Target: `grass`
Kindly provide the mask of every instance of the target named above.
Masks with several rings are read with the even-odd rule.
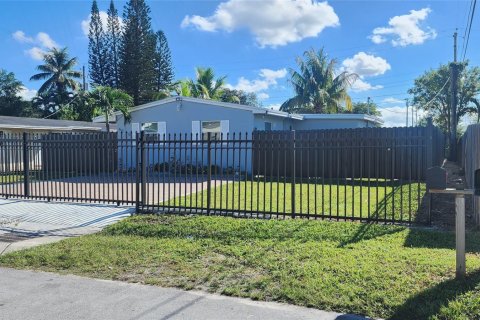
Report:
[[[0,266],[70,273],[92,277],[190,289],[198,289],[229,295],[269,301],[273,300],[322,309],[395,319],[480,319],[480,234],[474,232],[467,234],[467,269],[469,273],[465,281],[454,280],[455,262],[454,233],[400,227],[344,222],[310,221],[301,219],[271,220],[236,219],[223,217],[157,216],[136,216],[111,226],[100,233],[0,256]]]
[[[402,221],[415,221],[419,204],[426,191],[424,183],[400,184],[393,185],[388,181],[371,182],[370,188],[367,181],[362,181],[362,187],[359,181],[355,181],[355,187],[348,181],[343,184],[324,184],[304,183],[295,185],[295,210],[297,214],[320,215],[336,218],[358,217]],[[292,211],[292,183],[265,182],[232,182],[211,189],[212,209],[223,210],[241,210],[257,212],[264,212],[290,215]],[[203,191],[164,202],[166,206],[171,205],[191,207],[207,208],[207,191]]]
[[[19,182],[19,181],[23,181],[23,175],[0,175],[0,184],[6,183],[4,184]]]

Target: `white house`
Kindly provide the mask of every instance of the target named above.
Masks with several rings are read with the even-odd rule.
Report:
[[[187,97],[172,97],[135,107],[131,111],[131,118],[130,122],[125,122],[122,114],[117,111],[109,121],[117,123],[118,131],[130,131],[134,132],[143,131],[162,134],[177,133],[187,133],[200,134],[209,132],[216,133],[250,133],[255,130],[305,130],[351,128],[374,127],[382,126],[383,122],[375,116],[360,114],[294,114],[265,108]],[[97,117],[93,122],[104,122],[106,117]]]

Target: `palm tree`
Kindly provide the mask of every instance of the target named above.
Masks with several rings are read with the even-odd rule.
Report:
[[[215,80],[215,76],[214,72],[212,68],[204,68],[196,67],[196,81],[189,80],[190,93],[192,97],[196,97],[206,99],[218,100],[220,98],[225,82],[226,76],[220,77]]]
[[[109,87],[97,86],[94,91],[90,93],[90,96],[94,105],[98,108],[97,111],[99,113],[104,114],[106,122],[106,128],[107,132],[110,132],[109,118],[112,113],[119,111],[123,114],[125,121],[130,121],[130,108],[134,106],[133,98],[125,92],[121,90]]]
[[[74,91],[78,89],[79,85],[74,79],[77,79],[81,77],[81,72],[73,70],[74,66],[78,63],[76,57],[70,59],[66,48],[60,49],[54,48],[43,56],[44,64],[37,66],[40,73],[33,75],[29,80],[46,80],[38,91],[39,94],[54,91],[60,96],[65,95],[69,89]]]
[[[290,112],[325,113],[331,113],[338,112],[342,107],[342,103],[346,104],[347,109],[351,109],[351,100],[347,92],[348,88],[358,79],[358,75],[346,71],[342,72],[337,75],[335,71],[336,60],[333,59],[329,61],[327,56],[322,49],[317,52],[313,49],[304,52],[304,60],[297,58],[297,63],[300,70],[298,71],[291,69],[289,70],[291,77],[290,82],[292,85],[296,95],[284,102],[281,106],[280,110]]]

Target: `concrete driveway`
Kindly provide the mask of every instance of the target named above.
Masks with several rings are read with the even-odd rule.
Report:
[[[41,244],[48,243],[71,237],[97,232],[106,226],[116,222],[134,213],[135,209],[132,207],[125,207],[109,205],[49,202],[28,200],[8,199],[10,200],[0,199],[0,254],[1,254]]]

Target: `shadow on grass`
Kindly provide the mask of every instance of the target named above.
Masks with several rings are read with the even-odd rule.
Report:
[[[453,279],[442,282],[415,295],[410,298],[400,307],[396,311],[389,319],[426,319],[439,313],[442,306],[447,306],[450,301],[455,300],[459,296],[475,289],[480,283],[480,270],[476,270],[468,275],[465,279],[461,280]]]

